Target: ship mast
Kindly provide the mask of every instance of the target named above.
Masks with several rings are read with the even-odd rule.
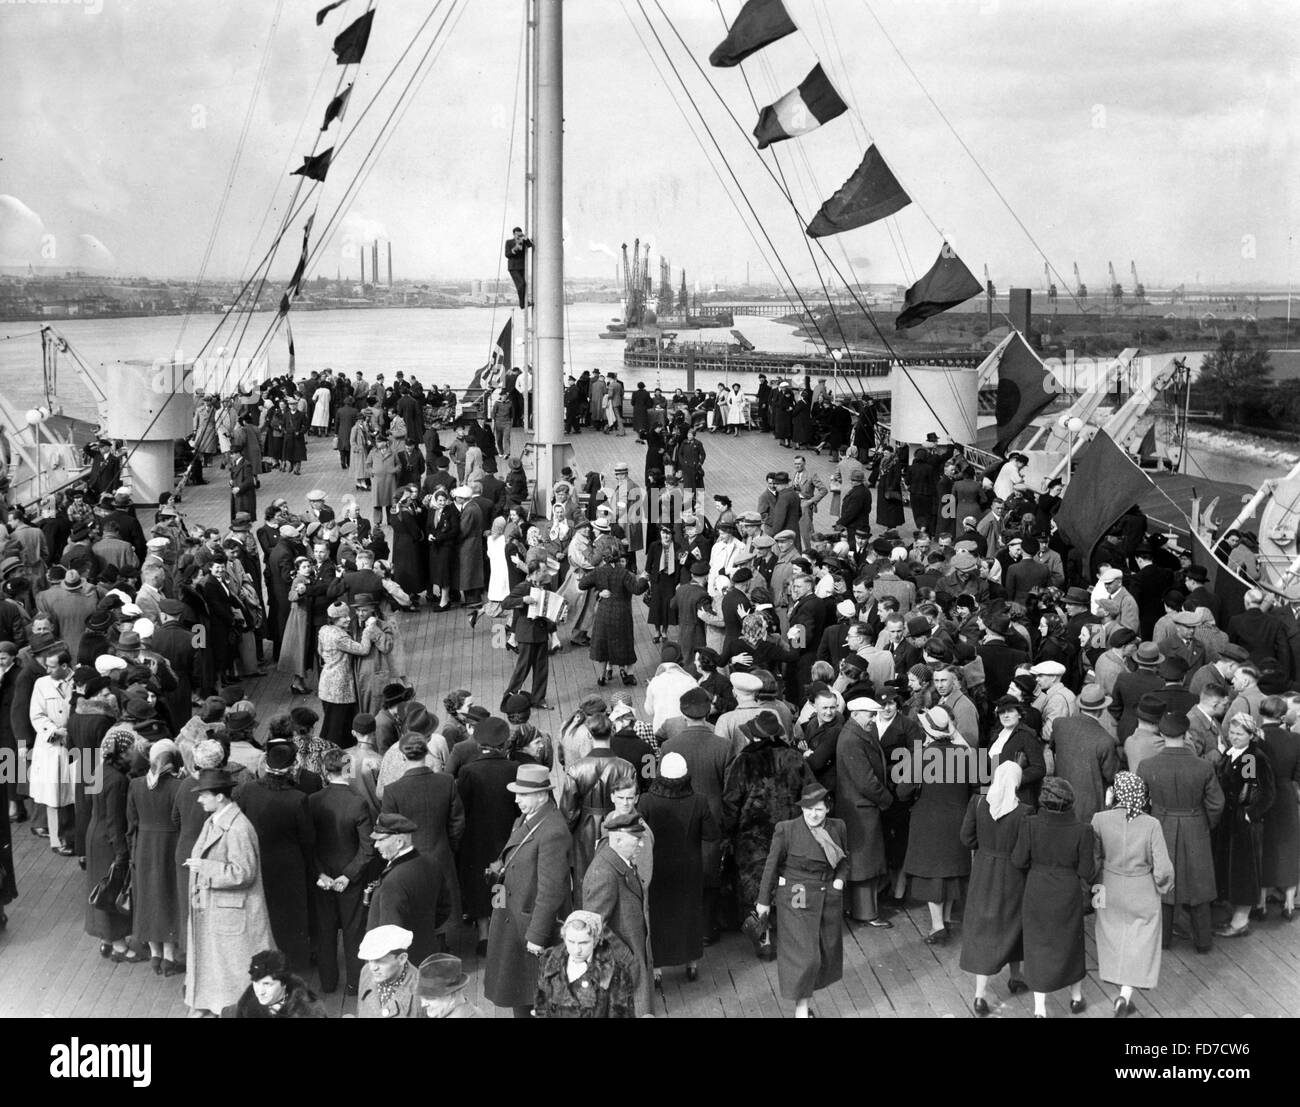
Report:
[[[532,157],[533,203],[535,208],[532,297],[536,347],[534,432],[536,453],[536,482],[534,495],[537,511],[544,514],[550,491],[565,462],[568,444],[564,442],[564,392],[563,369],[564,315],[563,259],[563,45],[562,0],[534,0]]]

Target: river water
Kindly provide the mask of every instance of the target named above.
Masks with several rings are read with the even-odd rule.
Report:
[[[381,371],[389,381],[399,369],[426,382],[463,389],[476,368],[484,364],[509,311],[499,308],[336,310],[299,312],[292,317],[298,375],[329,368],[351,374],[361,369],[369,380]],[[273,313],[254,314],[237,349],[228,326],[212,339],[221,316],[209,315],[60,320],[52,324],[87,364],[102,371],[111,385],[113,363],[126,360],[165,361],[178,352],[180,358],[215,357],[223,344],[227,355],[249,356],[275,319]],[[630,370],[622,365],[622,342],[597,337],[618,312],[617,304],[579,303],[566,307],[565,371],[578,374],[587,369],[616,370],[631,387],[640,381],[669,390],[686,385],[684,371]],[[0,391],[19,411],[43,403],[39,321],[11,321],[0,326]],[[1237,453],[1198,450],[1192,472],[1214,479],[1257,486],[1264,479],[1283,475],[1279,468]],[[793,328],[769,318],[737,315],[734,324],[761,351],[811,353],[814,345],[794,334]],[[66,355],[62,358],[58,386],[60,403],[67,414],[95,420],[96,410],[92,394]],[[282,333],[273,340],[269,353],[271,375],[288,371],[287,343]],[[728,330],[678,331],[682,340],[730,338]],[[696,384],[709,390],[718,382],[701,374]],[[516,341],[516,364],[522,363],[522,348]],[[752,388],[752,375],[739,378]]]

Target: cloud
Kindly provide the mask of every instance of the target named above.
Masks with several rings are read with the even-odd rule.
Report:
[[[41,217],[17,197],[7,194],[0,194],[0,265],[14,266],[39,263],[44,225]]]

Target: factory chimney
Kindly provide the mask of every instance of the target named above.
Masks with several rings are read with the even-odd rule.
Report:
[[[379,287],[378,258],[378,245],[377,240],[372,242],[371,253],[371,257],[372,263],[371,267],[373,283],[376,287]]]
[[[387,259],[388,281],[388,286],[391,290],[393,286],[392,253],[392,245],[390,239],[387,244]]]

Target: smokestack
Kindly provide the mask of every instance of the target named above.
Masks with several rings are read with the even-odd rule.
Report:
[[[379,285],[378,260],[378,245],[377,240],[372,242],[371,253],[372,263],[371,267],[372,273],[373,283],[377,288]]]
[[[361,284],[363,289],[365,284],[365,258],[364,245],[360,251]]]
[[[387,258],[388,280],[388,286],[391,290],[393,286],[392,253],[392,248],[391,239],[387,243]]]

